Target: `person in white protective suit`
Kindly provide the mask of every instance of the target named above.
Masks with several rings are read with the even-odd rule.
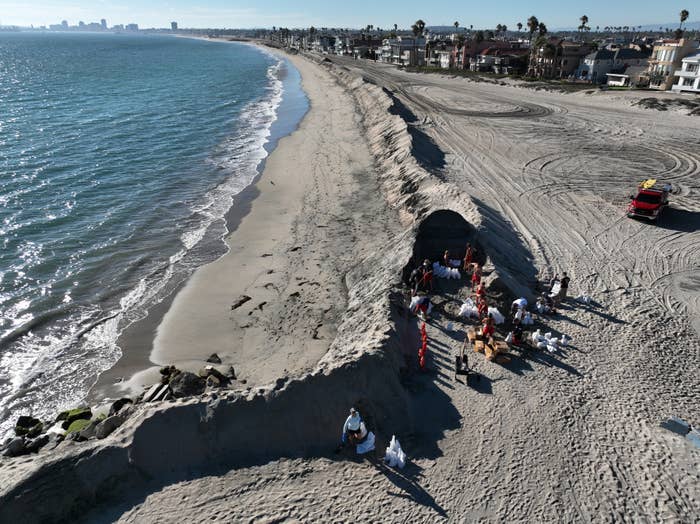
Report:
[[[347,444],[357,447],[358,453],[364,453],[374,449],[374,434],[368,431],[364,422],[355,408],[351,408],[350,413],[343,426],[342,437],[341,443],[336,451],[337,453]]]
[[[355,408],[351,408],[350,413],[343,426],[342,439],[343,444],[350,443],[355,444],[363,438],[362,432],[364,428],[364,436],[366,436],[367,431],[359,414]]]

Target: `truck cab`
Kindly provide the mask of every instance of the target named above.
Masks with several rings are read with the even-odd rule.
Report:
[[[668,196],[671,189],[671,185],[658,185],[655,180],[648,180],[643,182],[638,188],[636,194],[630,195],[630,203],[627,209],[627,217],[640,217],[649,219],[651,221],[655,221],[660,215],[663,210],[668,204]]]

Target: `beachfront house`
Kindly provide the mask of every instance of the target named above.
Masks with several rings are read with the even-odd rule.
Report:
[[[312,50],[318,53],[329,54],[333,54],[335,51],[336,37],[332,35],[326,34],[321,34],[310,40],[310,46]]]
[[[550,37],[533,47],[529,56],[528,76],[545,79],[568,78],[573,78],[582,58],[590,52],[590,46],[586,43],[569,41],[556,37]]]
[[[650,89],[669,90],[676,82],[677,77],[676,72],[681,69],[682,59],[697,52],[698,48],[698,42],[688,39],[664,39],[656,42],[646,71],[644,75],[644,80]]]
[[[617,48],[613,50],[609,49],[601,49],[587,55],[582,60],[576,72],[576,78],[599,84],[605,83],[608,79],[608,74],[613,73],[624,74],[627,69],[631,67],[646,67],[648,60],[648,53],[632,48]]]
[[[385,39],[378,51],[378,59],[379,61],[396,65],[408,66],[425,65],[425,51],[426,41],[425,37],[399,36],[396,38]]]
[[[479,53],[490,48],[511,48],[510,44],[507,42],[499,40],[487,40],[479,41],[472,39],[466,39],[461,47],[456,46],[453,51],[453,55],[452,60],[453,66],[459,69],[470,69],[471,65],[471,60],[477,57]]]
[[[672,85],[672,91],[680,93],[683,92],[700,93],[700,52],[686,57],[682,59],[682,65],[680,70],[676,72],[678,79],[676,83]]]
[[[354,36],[346,34],[343,34],[336,37],[335,46],[335,54],[340,55],[352,55],[353,44]]]
[[[360,38],[352,38],[350,45],[352,54],[355,58],[378,59],[382,46],[382,39],[374,39],[367,37],[362,37]]]
[[[451,66],[451,60],[454,44],[448,40],[436,40],[427,41],[425,49],[426,54],[425,59],[426,65],[431,67],[447,69]]]
[[[482,51],[474,57],[469,59],[469,70],[479,72],[487,72],[501,74],[521,74],[525,72],[529,50],[526,48],[503,48],[491,47]]]
[[[623,71],[612,73],[607,73],[607,85],[614,87],[636,87],[644,84],[642,78],[646,70],[647,65],[643,63],[643,65],[637,66],[629,66]]]

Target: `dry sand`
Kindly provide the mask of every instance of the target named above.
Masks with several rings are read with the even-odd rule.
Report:
[[[552,94],[403,72],[362,62],[361,75],[395,93],[403,104],[402,114],[410,123],[415,155],[430,172],[472,196],[483,218],[483,234],[495,263],[529,284],[566,269],[573,277],[572,293],[589,293],[599,306],[565,305],[561,318],[548,324],[551,330],[572,336],[575,344],[555,355],[542,355],[501,366],[474,358],[482,383],[475,389],[450,381],[450,363],[462,336],[446,329],[452,318],[439,315],[431,332],[431,347],[440,370],[436,384],[455,412],[435,393],[426,393],[422,376],[413,383],[416,402],[425,407],[423,435],[406,435],[415,461],[403,472],[390,471],[367,462],[286,461],[168,486],[120,516],[123,522],[168,520],[169,515],[187,515],[194,519],[269,521],[284,519],[307,521],[363,520],[395,522],[470,521],[657,521],[693,522],[700,518],[700,452],[658,424],[672,414],[700,424],[700,389],[698,327],[700,216],[700,118],[633,108],[618,96]],[[652,176],[674,184],[673,205],[659,226],[624,218],[623,207],[636,182]],[[436,428],[448,431],[432,450],[419,437],[430,437]],[[346,60],[341,65],[355,69],[359,63]]]
[[[47,478],[64,481],[69,497],[90,493],[89,487],[119,476],[134,482],[134,492],[123,492],[120,503],[106,503],[82,517],[94,522],[250,521],[519,522],[696,522],[700,517],[700,449],[658,425],[673,414],[700,426],[700,345],[692,324],[698,320],[700,118],[634,108],[619,96],[563,95],[403,72],[361,61],[336,59],[336,67],[296,59],[313,107],[299,131],[281,143],[272,157],[303,150],[308,132],[329,145],[312,153],[310,167],[333,164],[340,136],[365,136],[359,163],[368,177],[308,204],[327,213],[337,195],[353,206],[352,191],[367,183],[380,188],[392,212],[366,194],[359,199],[377,216],[378,227],[341,241],[355,253],[356,268],[348,260],[330,275],[346,274],[347,309],[339,305],[326,351],[311,375],[247,397],[206,399],[152,408],[101,444],[85,444],[81,454],[69,451],[34,474],[27,465],[0,466],[0,479],[14,474],[16,488],[0,483],[0,501],[27,510],[32,501],[59,504]],[[416,323],[404,311],[397,276],[412,254],[415,235],[427,243],[439,230],[422,231],[417,220],[443,208],[457,211],[470,222],[488,257],[489,280],[531,292],[555,270],[571,273],[573,294],[588,293],[595,301],[589,306],[569,301],[558,318],[545,320],[546,329],[573,337],[573,344],[554,353],[536,352],[500,365],[469,354],[480,380],[470,385],[452,378],[452,361],[462,341],[464,324],[453,315],[466,291],[455,282],[439,281],[435,316],[428,327],[431,373],[398,372],[397,359],[414,354]],[[323,255],[338,247],[342,235],[324,237],[307,222],[308,215],[288,199],[278,205],[304,219],[281,219],[283,239],[258,247],[245,269],[254,336],[246,344],[257,344],[273,331],[254,308],[268,297],[264,284],[280,270],[291,286],[297,274],[285,267],[311,268],[322,259],[305,264],[288,252],[299,238]],[[350,399],[361,399],[364,416],[372,416],[380,438],[377,454],[396,431],[411,461],[403,471],[390,470],[376,461],[329,453]],[[640,180],[652,176],[673,183],[672,206],[658,227],[623,217],[626,196]],[[282,349],[292,340],[284,333],[266,371],[247,370],[253,381],[308,368],[324,351],[306,334],[297,344],[308,344],[309,354],[291,360]],[[234,293],[221,298],[219,335],[242,321],[229,309]],[[221,259],[219,282],[232,282],[229,263]],[[396,210],[407,230],[396,235],[390,222]],[[352,115],[350,119],[313,117],[321,108],[333,115]],[[290,319],[279,322],[286,333],[298,324]],[[326,294],[316,294],[308,300],[331,303]],[[282,304],[294,289],[273,295]],[[320,169],[316,184],[334,174]],[[316,236],[294,237],[298,227]],[[164,473],[179,467],[186,471],[169,477]],[[290,187],[288,195],[312,196]],[[439,223],[447,224],[452,215],[442,213]],[[238,345],[226,357],[237,359]],[[304,127],[313,118],[320,128]],[[283,149],[291,141],[299,148]]]

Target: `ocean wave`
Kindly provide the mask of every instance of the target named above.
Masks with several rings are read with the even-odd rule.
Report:
[[[231,133],[210,154],[207,162],[226,173],[225,179],[207,192],[205,196],[189,204],[190,216],[180,224],[183,230],[180,236],[181,248],[163,265],[141,279],[119,299],[118,306],[106,311],[98,304],[72,303],[71,289],[61,290],[62,302],[43,315],[29,317],[23,302],[15,304],[16,311],[8,311],[12,319],[4,334],[12,338],[0,342],[5,347],[0,354],[0,437],[9,431],[16,416],[26,413],[41,417],[49,417],[85,398],[100,373],[112,367],[122,355],[117,341],[121,333],[132,323],[145,317],[149,308],[164,299],[201,264],[211,261],[211,251],[207,239],[217,238],[221,255],[226,248],[221,240],[227,233],[224,217],[231,207],[235,196],[252,183],[258,173],[258,167],[268,154],[266,148],[285,91],[281,75],[284,65],[276,56],[275,61],[267,70],[268,84],[262,97],[244,106]],[[51,292],[51,282],[44,285]],[[71,206],[62,213],[72,212]]]

